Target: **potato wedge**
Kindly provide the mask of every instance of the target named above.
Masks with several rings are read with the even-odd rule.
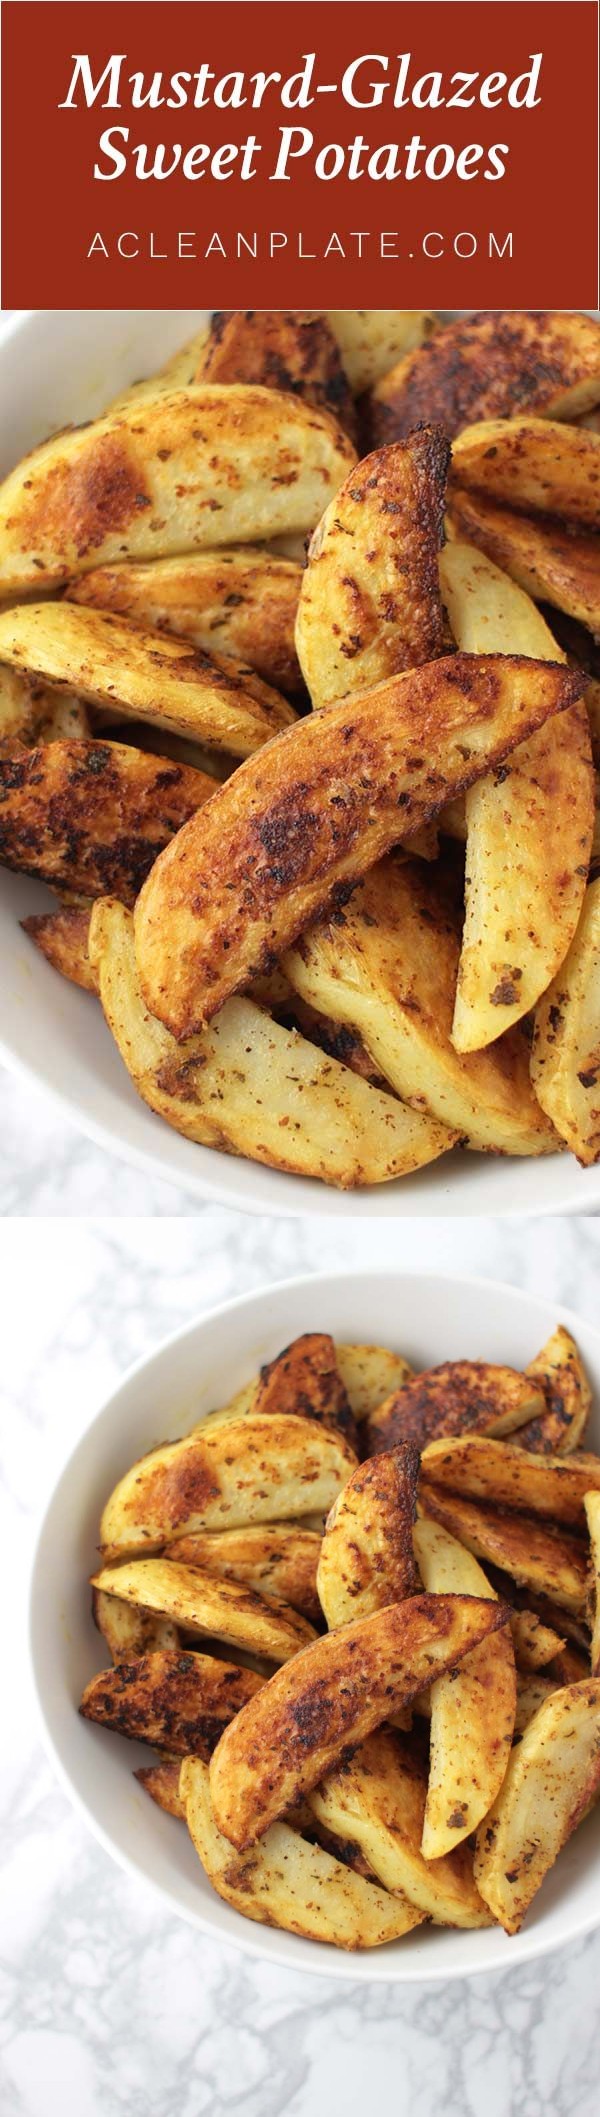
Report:
[[[357,1467],[328,1515],[318,1561],[317,1586],[320,1603],[329,1631],[370,1615],[392,1603],[399,1603],[418,1589],[418,1579],[413,1550],[413,1525],[415,1516],[419,1467],[419,1451],[410,1444]]]
[[[451,644],[442,605],[437,561],[442,539],[449,447],[440,429],[423,427],[390,448],[369,455],[350,473],[313,534],[301,584],[296,623],[296,646],[301,669],[314,707],[331,706],[340,699],[447,653]]]
[[[593,1625],[591,1647],[591,1658],[592,1674],[596,1676],[600,1667],[600,1492],[594,1490],[586,1494],[584,1503],[587,1526],[590,1540],[593,1584],[592,1603]]]
[[[559,1681],[548,1676],[537,1676],[521,1677],[517,1675],[517,1700],[515,1720],[515,1742],[519,1740],[532,1719],[549,1697],[561,1687]]]
[[[529,1590],[526,1595],[520,1594],[520,1602],[536,1613],[544,1625],[565,1634],[568,1643],[573,1642],[588,1665],[587,1673],[589,1673],[590,1640],[585,1609],[580,1617],[560,1607],[546,1594]]]
[[[517,1444],[532,1452],[568,1455],[580,1446],[585,1433],[592,1399],[590,1386],[576,1341],[565,1327],[560,1324],[526,1371],[530,1379],[543,1388],[546,1404],[545,1412],[518,1429]]]
[[[387,1181],[414,1171],[448,1150],[457,1136],[428,1116],[408,1108],[323,1053],[293,1030],[285,1030],[248,999],[232,1000],[206,1032],[179,1045],[143,1005],[136,962],[132,922],[121,904],[107,897],[94,911],[90,929],[90,956],[98,974],[102,1007],[122,1058],[142,1099],[179,1132],[191,1140],[347,1189]]]
[[[0,756],[18,755],[22,747],[29,749],[35,745],[63,738],[83,739],[90,736],[91,731],[88,713],[82,700],[67,692],[60,696],[38,680],[4,664],[0,664]]]
[[[457,1053],[451,1039],[460,946],[459,924],[438,871],[427,871],[421,862],[388,858],[373,867],[342,912],[327,913],[309,927],[283,959],[288,977],[303,998],[358,1033],[378,1070],[400,1097],[457,1129],[466,1143],[479,1150],[527,1155],[556,1151],[558,1141],[551,1125],[540,1125],[529,1074],[529,1050],[518,1031],[500,1040],[490,1051]]]
[[[411,1377],[369,1416],[367,1427],[369,1455],[412,1441],[420,1450],[438,1436],[475,1432],[510,1434],[523,1423],[543,1410],[545,1401],[540,1388],[514,1369],[479,1361],[445,1362]]]
[[[427,1481],[459,1492],[466,1497],[486,1500],[568,1525],[585,1527],[584,1497],[588,1490],[600,1490],[600,1457],[574,1455],[568,1458],[542,1456],[519,1447],[511,1441],[478,1434],[431,1440],[422,1451],[422,1472]]]
[[[321,1620],[321,1609],[316,1586],[317,1569],[321,1540],[318,1534],[300,1525],[279,1522],[211,1532],[199,1531],[173,1540],[168,1547],[168,1558],[219,1577],[242,1581],[265,1596],[272,1595],[290,1605],[313,1623]]]
[[[397,1390],[412,1376],[412,1369],[406,1359],[388,1348],[368,1345],[336,1344],[337,1363],[349,1397],[354,1417],[361,1423],[393,1390]]]
[[[464,1597],[413,1596],[315,1641],[265,1686],[262,1712],[258,1694],[224,1733],[211,1762],[211,1792],[217,1825],[240,1851],[257,1841],[271,1823],[311,1790],[343,1756],[347,1746],[361,1741],[411,1697],[507,1621],[509,1611],[501,1604]]]
[[[510,1625],[504,1627],[463,1658],[456,1672],[443,1675],[431,1685],[430,1762],[421,1844],[424,1859],[436,1861],[450,1853],[476,1829],[490,1808],[502,1784],[512,1744],[516,1704],[516,1669]],[[422,1519],[414,1524],[414,1549],[426,1593],[496,1599],[494,1591],[476,1559],[456,1539],[432,1521]]]
[[[163,1650],[176,1651],[180,1645],[180,1632],[171,1619],[137,1607],[114,1595],[92,1589],[92,1614],[97,1628],[107,1643],[114,1664],[136,1659],[141,1656]]]
[[[600,876],[588,885],[577,930],[567,955],[554,980],[537,1005],[531,1061],[531,1078],[537,1098],[559,1133],[584,1167],[594,1164],[600,1156]]]
[[[593,1679],[554,1692],[529,1722],[511,1758],[504,1783],[495,1805],[479,1832],[474,1865],[476,1884],[492,1912],[509,1934],[518,1932],[527,1911],[548,1870],[600,1791],[600,1682]]]
[[[198,822],[179,840],[175,859],[156,861],[151,883],[141,894],[136,911],[136,951],[144,997],[152,1011],[181,1039],[199,1029],[249,977],[266,969],[330,901],[338,902],[399,836],[419,827],[448,797],[494,765],[553,714],[579,698],[584,680],[573,671],[517,658],[456,656],[398,677],[361,696],[298,722],[216,790],[204,828]]]
[[[253,1407],[259,1416],[271,1413],[290,1413],[315,1419],[336,1429],[356,1448],[356,1426],[349,1401],[337,1362],[336,1350],[333,1339],[327,1333],[306,1333],[296,1339],[275,1358],[261,1368]]]
[[[565,1646],[565,1639],[542,1621],[533,1610],[516,1607],[511,1612],[510,1627],[517,1669],[536,1672],[548,1666]]]
[[[88,944],[89,940],[90,910],[80,906],[64,906],[59,910],[49,914],[33,915],[21,922],[22,927],[53,968],[81,988],[98,996],[99,991],[98,976],[90,961]]]
[[[421,1841],[427,1789],[427,1771],[415,1745],[382,1728],[367,1738],[337,1770],[329,1774],[308,1798],[316,1820],[360,1848],[377,1878],[390,1893],[400,1892],[435,1923],[473,1929],[490,1924],[490,1916],[473,1882],[473,1853],[464,1845],[432,1862],[423,1857]]]
[[[218,1894],[244,1917],[341,1948],[356,1950],[373,1947],[402,1936],[421,1922],[421,1914],[402,1897],[395,1896],[345,1866],[320,1846],[310,1844],[286,1823],[275,1823],[252,1853],[235,1859],[230,1841],[220,1833],[215,1822],[207,1767],[195,1758],[188,1758],[182,1767],[180,1785],[190,1835],[207,1876]]]
[[[93,1578],[91,1585],[135,1604],[171,1617],[189,1634],[215,1639],[277,1663],[292,1657],[315,1637],[313,1626],[285,1604],[262,1596],[238,1580],[220,1578],[171,1560],[169,1556],[104,1567]]]
[[[95,569],[73,582],[67,592],[70,599],[89,608],[114,612],[138,624],[187,637],[195,647],[246,661],[266,683],[294,696],[303,688],[294,642],[294,628],[302,575],[301,566],[263,550],[241,546],[230,549],[190,553],[136,564],[119,563]]]
[[[316,1423],[291,1416],[244,1419],[205,1431],[202,1427],[183,1440],[157,1448],[126,1472],[110,1497],[102,1514],[100,1540],[103,1557],[110,1559],[158,1551],[183,1534],[239,1528],[252,1524],[296,1519],[329,1508],[356,1466],[355,1454],[340,1436]]]
[[[451,1039],[458,1052],[481,1050],[523,1017],[534,1005],[565,957],[577,925],[583,901],[594,826],[594,797],[589,724],[584,702],[578,703],[564,724],[553,719],[517,749],[509,768],[483,779],[466,793],[467,844],[464,924]],[[555,663],[565,658],[533,602],[473,547],[455,542],[448,546],[439,560],[442,590],[458,647],[473,653],[493,652],[509,645],[514,652]]]
[[[202,386],[151,395],[142,403],[134,401],[88,426],[63,432],[41,446],[10,474],[0,490],[0,595],[18,594],[31,586],[39,593],[97,565],[129,557],[138,560],[310,531],[351,467],[355,450],[333,418],[291,396],[253,386]]]
[[[560,1531],[536,1518],[523,1515],[512,1515],[428,1483],[422,1478],[418,1503],[428,1519],[432,1519],[445,1528],[479,1559],[499,1567],[521,1586],[550,1597],[559,1608],[578,1616],[586,1610],[588,1586],[587,1557],[580,1540],[565,1530]]]
[[[504,571],[532,598],[557,607],[596,631],[600,630],[600,548],[594,536],[574,532],[557,521],[525,516],[507,507],[500,507],[479,493],[453,487],[450,499],[451,522],[459,537],[468,540]]]
[[[158,1762],[151,1766],[138,1769],[134,1772],[134,1777],[158,1807],[178,1820],[186,1821],[185,1808],[179,1793],[179,1785],[182,1759],[178,1756],[171,1756],[165,1753]]]
[[[146,720],[172,733],[193,735],[207,748],[215,747],[245,758],[295,718],[291,707],[247,666],[212,655],[158,631],[144,630],[119,616],[63,601],[21,605],[0,613],[0,659],[59,685],[74,685],[89,702],[120,718]]]
[[[0,862],[87,897],[102,895],[113,887],[125,905],[133,903],[143,880],[162,845],[214,790],[214,782],[194,769],[150,756],[135,748],[107,741],[58,741],[30,751],[18,758],[0,760]]]
[[[339,345],[345,369],[353,391],[358,394],[368,389],[389,371],[390,366],[429,337],[437,325],[432,311],[360,310],[325,311],[330,326]]]
[[[600,434],[571,425],[538,418],[489,419],[467,427],[454,442],[452,460],[454,476],[460,486],[482,491],[486,496],[522,511],[554,515],[565,521],[593,530],[600,528]]]
[[[418,421],[436,419],[452,439],[471,421],[510,413],[516,404],[556,418],[574,418],[600,400],[600,331],[597,323],[585,316],[567,312],[487,311],[461,316],[437,332],[429,342],[403,359],[376,387],[370,405],[370,428],[377,442],[387,442],[408,431]]]
[[[219,384],[256,384],[290,394],[336,417],[341,427],[355,439],[356,415],[351,388],[336,338],[323,312],[296,310],[216,310],[212,313],[194,377],[196,383]]]
[[[179,1758],[191,1752],[207,1760],[230,1719],[261,1685],[263,1679],[252,1671],[198,1652],[149,1651],[95,1676],[85,1688],[79,1709],[82,1716],[123,1736],[168,1749]]]

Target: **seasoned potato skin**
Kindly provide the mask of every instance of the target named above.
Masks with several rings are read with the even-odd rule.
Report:
[[[442,1363],[437,1367],[415,1375],[371,1414],[367,1422],[368,1452],[374,1454],[410,1441],[421,1449],[438,1436],[475,1432],[506,1431],[544,1408],[543,1392],[513,1369],[483,1362],[458,1361]]]
[[[596,531],[600,526],[600,435],[562,422],[526,417],[484,420],[466,428],[455,442],[453,450],[453,473],[461,486],[482,491],[491,498],[526,512],[557,515],[569,523]]]
[[[555,1457],[529,1452],[509,1441],[486,1435],[469,1434],[430,1441],[424,1449],[422,1463],[423,1473],[427,1480],[474,1498],[481,1498],[560,1523],[581,1528],[585,1526],[584,1498],[587,1490],[600,1490],[600,1457],[575,1454],[569,1457]]]
[[[181,1757],[164,1754],[153,1766],[137,1769],[134,1773],[134,1777],[158,1807],[178,1820],[185,1821],[185,1808],[179,1793],[179,1786],[181,1767]]]
[[[332,1337],[325,1333],[307,1333],[295,1340],[272,1361],[261,1368],[254,1406],[255,1411],[259,1416],[269,1412],[290,1413],[315,1419],[340,1431],[354,1449],[357,1444],[357,1430],[346,1391],[337,1365],[336,1350]]]
[[[353,397],[335,336],[322,312],[294,310],[214,310],[212,314],[194,378],[196,383],[229,384],[257,384],[302,398],[308,403],[333,413],[341,426],[355,439],[357,422]]]
[[[131,1603],[115,1595],[92,1588],[92,1613],[95,1625],[107,1644],[114,1663],[129,1662],[161,1650],[177,1650],[181,1644],[178,1628],[171,1619]]]
[[[588,1569],[585,1551],[579,1539],[564,1529],[559,1530],[529,1515],[514,1515],[431,1484],[422,1477],[418,1500],[427,1516],[448,1530],[483,1562],[496,1565],[522,1586],[541,1594],[550,1593],[555,1604],[577,1615],[586,1610],[588,1589]]]
[[[359,1617],[366,1617],[390,1603],[400,1603],[419,1588],[412,1533],[416,1507],[420,1452],[411,1443],[358,1466],[328,1515],[319,1558],[317,1584],[321,1605],[330,1631]]]
[[[542,1414],[519,1428],[515,1442],[531,1452],[562,1455],[572,1453],[583,1439],[591,1405],[591,1391],[579,1349],[570,1332],[561,1324],[527,1368],[527,1375],[542,1387],[547,1407]]]
[[[506,1606],[469,1597],[416,1596],[340,1628],[297,1656],[265,1686],[262,1710],[258,1695],[238,1718],[233,1741],[231,1729],[225,1731],[211,1762],[211,1788],[216,1824],[240,1851],[256,1841],[274,1820],[307,1794],[340,1759],[349,1744],[355,1745],[405,1703],[422,1685],[452,1666],[509,1618]]]
[[[272,1595],[288,1603],[313,1623],[321,1621],[321,1609],[317,1593],[316,1580],[321,1538],[315,1531],[298,1524],[278,1522],[228,1530],[208,1532],[198,1531],[174,1540],[169,1546],[169,1557],[192,1567],[196,1565],[206,1572],[247,1582],[265,1596]]]
[[[58,742],[44,745],[13,759],[0,760],[0,862],[92,898],[113,890],[125,905],[133,904],[144,879],[164,844],[215,790],[210,776],[124,745],[95,740]]]
[[[480,493],[464,491],[454,484],[450,496],[451,521],[458,534],[476,545],[493,562],[509,574],[523,590],[536,600],[546,602],[597,632],[600,628],[600,550],[597,537],[576,532],[552,518],[526,516],[489,500]]]
[[[268,684],[294,698],[304,689],[295,648],[294,631],[302,573],[300,564],[259,549],[241,546],[223,550],[179,554],[169,558],[98,567],[69,585],[67,597],[87,607],[115,612],[137,623],[187,637],[196,647],[247,661]]]
[[[385,443],[405,434],[419,421],[437,420],[451,439],[473,421],[530,408],[540,414],[559,414],[563,407],[582,411],[600,398],[600,327],[584,315],[574,317],[560,312],[483,312],[458,319],[442,328],[382,378],[369,399],[368,416],[372,444]]]
[[[136,908],[136,952],[144,996],[150,1009],[180,1039],[199,1029],[248,978],[267,969],[307,922],[332,901],[339,903],[372,863],[444,805],[444,801],[501,760],[553,712],[571,705],[584,689],[583,679],[572,670],[513,657],[456,655],[398,677],[362,695],[298,722],[245,764],[216,793],[205,818],[179,836],[172,856],[160,858]]]
[[[98,1673],[85,1688],[79,1710],[82,1716],[121,1735],[166,1748],[179,1757],[191,1752],[208,1760],[225,1726],[262,1684],[264,1679],[253,1671],[205,1654],[178,1651],[150,1653]]]
[[[64,906],[59,910],[50,914],[32,915],[21,922],[22,927],[51,965],[66,978],[86,991],[99,995],[98,975],[90,960],[88,947],[90,919],[90,909],[77,906]]]

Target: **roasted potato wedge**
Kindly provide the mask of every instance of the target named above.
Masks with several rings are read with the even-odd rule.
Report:
[[[368,1345],[336,1344],[336,1354],[339,1369],[348,1394],[354,1416],[360,1424],[393,1390],[397,1391],[412,1374],[412,1368],[405,1358],[387,1348]]]
[[[294,1416],[243,1419],[205,1432],[202,1427],[183,1440],[155,1449],[127,1472],[107,1502],[102,1515],[100,1541],[104,1558],[111,1559],[158,1551],[183,1534],[245,1527],[250,1524],[296,1519],[329,1508],[356,1466],[356,1457],[345,1441],[330,1429]]]
[[[340,1373],[333,1339],[327,1333],[307,1333],[297,1338],[274,1359],[261,1368],[253,1407],[259,1416],[271,1413],[291,1413],[317,1420],[340,1431],[352,1447],[356,1448],[357,1435],[355,1422],[345,1387]]]
[[[580,1540],[565,1530],[560,1531],[532,1516],[511,1515],[421,1480],[419,1504],[426,1516],[446,1528],[479,1559],[500,1568],[519,1584],[537,1594],[549,1595],[558,1608],[578,1616],[586,1610],[588,1586],[587,1557]]]
[[[459,924],[438,871],[427,871],[421,862],[388,858],[371,869],[342,912],[327,913],[305,931],[284,958],[286,972],[301,997],[359,1034],[379,1072],[402,1098],[458,1130],[465,1142],[477,1149],[528,1156],[557,1150],[557,1137],[548,1120],[541,1126],[529,1074],[529,1050],[518,1031],[501,1039],[490,1051],[457,1053],[451,1039],[460,946]]]
[[[176,1651],[181,1643],[177,1626],[170,1619],[133,1605],[117,1596],[94,1589],[92,1593],[92,1612],[95,1624],[108,1645],[114,1663],[136,1660],[141,1656],[164,1650]]]
[[[216,1824],[240,1851],[257,1841],[272,1822],[313,1789],[342,1756],[348,1745],[360,1742],[424,1685],[449,1668],[508,1620],[508,1610],[498,1603],[457,1596],[414,1596],[318,1639],[265,1685],[266,1709],[261,1712],[258,1695],[236,1720],[223,1736],[211,1762],[211,1788]]]
[[[554,980],[537,1005],[530,1071],[534,1090],[544,1110],[583,1167],[596,1163],[600,1155],[600,876],[588,885],[579,922],[571,947]]]
[[[591,1404],[591,1390],[579,1350],[572,1334],[560,1324],[526,1371],[530,1379],[543,1388],[546,1404],[545,1411],[518,1429],[517,1444],[531,1451],[567,1456],[580,1446],[585,1433]]]
[[[353,1620],[369,1616],[391,1603],[400,1603],[419,1587],[412,1538],[416,1506],[419,1466],[419,1451],[410,1444],[358,1466],[335,1502],[327,1520],[318,1560],[317,1585],[319,1600],[330,1632]]]
[[[266,683],[294,696],[303,689],[295,647],[294,630],[302,573],[300,565],[262,550],[241,546],[230,549],[190,553],[136,564],[119,563],[98,568],[75,581],[68,590],[69,597],[80,605],[118,614],[146,628],[155,628],[186,637],[195,647],[247,662]]]
[[[431,1686],[430,1763],[421,1844],[424,1859],[436,1861],[450,1853],[476,1829],[496,1798],[504,1777],[513,1737],[516,1703],[515,1661],[510,1626],[506,1625],[463,1658],[457,1670],[440,1676]],[[422,1519],[414,1524],[414,1548],[424,1589],[428,1594],[471,1596],[495,1600],[495,1593],[476,1559],[456,1539],[432,1521]]]
[[[263,1597],[245,1583],[218,1577],[184,1565],[166,1556],[105,1567],[92,1578],[93,1587],[167,1616],[192,1635],[217,1640],[277,1663],[292,1657],[315,1637],[313,1626],[284,1603]]]
[[[456,1135],[423,1113],[414,1111],[325,1055],[295,1031],[283,1028],[247,998],[231,1001],[202,1035],[179,1044],[145,1008],[141,995],[130,916],[116,900],[108,899],[94,909],[90,930],[90,956],[98,976],[102,1007],[122,1058],[142,1099],[175,1129],[191,1140],[348,1189],[394,1179],[427,1164],[454,1144]]]
[[[539,418],[489,419],[468,427],[453,444],[452,469],[458,484],[522,511],[554,515],[567,522],[593,530],[600,528],[600,434],[574,426]]]
[[[593,1582],[592,1605],[593,1623],[591,1647],[591,1658],[592,1674],[596,1676],[600,1667],[600,1492],[594,1490],[586,1494],[584,1503],[591,1550],[592,1574]]]
[[[310,1844],[286,1823],[275,1823],[252,1853],[236,1859],[230,1841],[220,1833],[215,1822],[207,1767],[195,1758],[187,1758],[181,1770],[180,1789],[191,1837],[207,1876],[218,1894],[246,1918],[350,1950],[367,1949],[402,1936],[421,1922],[421,1914],[401,1896],[393,1895],[350,1869],[318,1845]]]
[[[186,1818],[185,1808],[179,1793],[179,1786],[181,1767],[181,1757],[164,1754],[153,1766],[136,1769],[134,1776],[144,1790],[162,1810],[177,1819],[185,1822]]]
[[[263,1679],[252,1671],[202,1653],[153,1651],[121,1662],[117,1668],[100,1671],[85,1688],[79,1709],[82,1716],[123,1736],[166,1747],[179,1758],[190,1752],[207,1760],[230,1719],[261,1685]]]
[[[560,1688],[559,1681],[551,1677],[537,1676],[521,1677],[517,1675],[517,1702],[515,1720],[515,1741],[519,1740],[532,1719],[549,1697]]]
[[[367,390],[389,371],[390,366],[429,337],[436,327],[435,318],[431,311],[359,310],[325,311],[329,325],[339,345],[344,365],[352,389],[357,395]]]
[[[194,377],[196,383],[221,384],[255,384],[289,394],[334,415],[341,427],[355,438],[356,414],[351,388],[336,338],[323,312],[296,310],[213,310]]]
[[[504,571],[532,598],[554,606],[596,631],[600,630],[600,548],[596,537],[573,531],[556,520],[528,517],[507,507],[500,507],[479,493],[453,488],[450,501],[451,522],[459,537],[468,540]]]
[[[0,861],[10,867],[30,873],[54,886],[93,897],[114,889],[124,904],[132,904],[159,850],[196,808],[214,792],[214,782],[205,774],[111,741],[61,741],[39,747],[17,758],[0,760]]]
[[[467,848],[464,921],[451,1040],[458,1052],[480,1051],[529,1012],[565,957],[577,925],[583,901],[594,826],[594,795],[589,724],[584,702],[577,703],[564,724],[552,719],[516,751],[508,768],[481,780],[466,795]],[[534,603],[473,547],[452,542],[441,555],[439,576],[458,648],[477,654],[510,646],[513,652],[556,663],[564,658]]]
[[[359,1846],[380,1883],[392,1893],[400,1892],[435,1923],[473,1929],[490,1924],[490,1916],[473,1882],[473,1853],[463,1844],[450,1855],[430,1861],[423,1857],[421,1841],[427,1789],[427,1771],[414,1744],[382,1728],[367,1738],[337,1770],[329,1774],[309,1797],[309,1805],[319,1823],[324,1824],[341,1838]]]
[[[351,443],[333,418],[292,396],[252,386],[202,386],[151,395],[143,403],[135,400],[88,426],[63,432],[41,446],[11,473],[0,490],[0,595],[18,594],[31,587],[39,593],[97,565],[130,557],[137,560],[311,531],[355,459]]]
[[[0,756],[9,757],[19,753],[22,747],[29,749],[38,744],[64,738],[82,739],[90,736],[91,730],[87,709],[81,699],[67,692],[60,695],[35,678],[5,664],[0,664]]]
[[[73,684],[90,703],[116,716],[151,722],[171,733],[194,735],[201,743],[245,758],[295,718],[291,706],[245,665],[212,655],[158,631],[145,630],[114,614],[70,603],[51,601],[39,604],[27,603],[0,613],[0,658],[58,685]]]
[[[529,1723],[511,1757],[504,1783],[495,1805],[480,1829],[475,1856],[475,1880],[493,1915],[510,1935],[518,1932],[527,1911],[548,1870],[600,1791],[600,1682],[592,1679],[557,1691],[545,1701]]]
[[[313,1623],[321,1619],[321,1609],[316,1586],[317,1569],[321,1540],[318,1534],[299,1524],[278,1522],[210,1532],[199,1531],[173,1540],[168,1547],[169,1558],[217,1576],[242,1581],[265,1596],[272,1595],[290,1605]]]
[[[600,400],[600,329],[594,320],[568,312],[486,311],[456,318],[384,376],[374,390],[370,406],[370,428],[377,442],[386,442],[408,432],[418,421],[438,420],[451,439],[472,421],[510,413],[516,404],[556,418],[574,418]]]
[[[510,1627],[517,1669],[535,1672],[547,1667],[565,1646],[564,1638],[541,1620],[533,1610],[518,1607],[511,1610]]]
[[[510,1434],[523,1423],[543,1411],[545,1403],[539,1384],[534,1384],[514,1369],[479,1361],[444,1362],[437,1367],[412,1376],[369,1416],[367,1426],[369,1455],[412,1441],[420,1450],[437,1436],[486,1431],[495,1435]]]
[[[97,996],[99,992],[98,976],[90,961],[89,946],[90,909],[83,907],[66,905],[51,914],[32,915],[21,922],[23,929],[52,966],[70,981]]]
[[[584,1497],[588,1490],[600,1490],[600,1457],[574,1455],[567,1458],[542,1456],[518,1447],[511,1442],[480,1434],[431,1440],[423,1450],[422,1468],[426,1481],[460,1492],[463,1496],[489,1501],[566,1525],[585,1527]]]
[[[585,681],[573,671],[518,658],[454,656],[377,686],[374,690],[298,722],[216,790],[205,819],[179,838],[175,858],[158,860],[136,908],[136,950],[145,1003],[181,1039],[201,1027],[248,978],[263,971],[332,900],[337,901],[397,839],[429,818],[446,798],[495,765],[551,715],[575,703]]]
[[[360,691],[448,652],[450,641],[440,594],[438,555],[441,546],[449,446],[440,430],[423,427],[393,446],[367,456],[349,475],[313,534],[301,584],[296,623],[296,646],[302,672],[314,707],[330,706],[352,692]]]

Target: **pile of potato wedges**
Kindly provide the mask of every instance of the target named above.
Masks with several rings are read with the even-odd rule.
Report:
[[[152,1110],[191,1141],[342,1187],[380,1185],[416,1171],[454,1149],[529,1157],[570,1149],[583,1165],[600,1159],[600,664],[600,323],[583,314],[475,314],[444,325],[428,312],[220,312],[162,371],[129,388],[98,420],[45,440],[0,487],[0,860],[49,884],[56,906],[23,923],[51,966],[98,998],[133,1086]]]
[[[562,1847],[600,1795],[600,1458],[584,1448],[591,1392],[577,1344],[561,1324],[525,1371],[466,1359],[415,1374],[404,1357],[378,1345],[337,1345],[328,1334],[308,1332],[286,1348],[227,1403],[178,1440],[155,1447],[124,1475],[102,1510],[99,1567],[92,1576],[93,1615],[112,1660],[85,1687],[80,1713],[97,1726],[148,1744],[155,1755],[135,1776],[157,1805],[186,1826],[211,1886],[243,1916],[346,1949],[366,1949],[397,1939],[424,1923],[470,1929],[498,1925],[515,1934]]]

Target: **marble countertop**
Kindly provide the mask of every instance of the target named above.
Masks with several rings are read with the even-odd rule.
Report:
[[[374,2103],[398,2117],[481,2117],[593,2117],[597,2104],[600,1935],[506,1975],[432,1988],[373,1985],[365,1974],[346,1985],[281,1971],[204,1940],[174,1918],[164,1918],[152,1895],[114,1868],[62,1794],[42,1753],[25,1667],[22,1609],[33,1529],[56,1469],[126,1366],[175,1327],[229,1295],[299,1271],[360,1261],[362,1232],[317,1220],[307,1224],[249,1219],[207,1208],[193,1217],[146,1219],[77,1221],[64,1218],[0,1224],[0,1282],[3,1290],[0,1533],[4,1586],[4,1699],[9,1701],[0,1779],[4,1878],[0,1909],[0,2107],[10,2117],[141,2117],[218,2117],[243,2107],[245,2117],[326,2117],[342,2109],[353,2117]],[[597,1314],[600,1226],[596,1220],[526,1224],[429,1222],[369,1226],[368,1261],[454,1268],[498,1276],[571,1303],[590,1318]]]

